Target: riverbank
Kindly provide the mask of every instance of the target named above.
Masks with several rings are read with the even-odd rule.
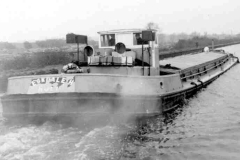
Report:
[[[62,66],[63,65],[50,65],[42,68],[28,68],[22,69],[16,70],[18,69],[13,69],[5,71],[1,71],[0,78],[0,93],[1,93],[5,92],[7,88],[8,78],[11,77],[20,76],[33,75],[50,74],[57,74],[61,71],[59,71]]]
[[[9,77],[20,76],[30,75],[51,74],[56,74],[60,73],[59,71],[62,67],[64,65],[70,62],[70,57],[68,52],[41,52],[37,53],[26,53],[9,56],[9,55],[6,56],[2,55],[0,61],[0,92],[2,92],[6,91],[7,84],[7,80]]]
[[[206,46],[204,47],[199,47],[187,48],[180,50],[165,51],[161,52],[160,50],[160,58],[161,60],[167,58],[174,57],[187,54],[198,53],[203,51],[203,50]],[[214,49],[219,48],[230,46],[231,46],[235,45],[240,44],[240,41],[236,41],[236,42],[227,43],[223,44],[219,44],[214,46]],[[210,45],[206,47],[210,47],[208,48],[212,49],[212,46]]]

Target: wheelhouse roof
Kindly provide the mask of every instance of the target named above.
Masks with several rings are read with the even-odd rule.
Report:
[[[109,34],[124,33],[138,33],[143,31],[147,29],[119,29],[117,30],[112,30],[106,31],[102,31],[96,32],[99,34]],[[152,29],[151,30],[156,32],[158,30]]]

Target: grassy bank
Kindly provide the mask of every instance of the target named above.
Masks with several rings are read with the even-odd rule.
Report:
[[[173,52],[182,50],[198,48],[202,48],[207,46],[211,46],[213,41],[215,46],[222,44],[227,44],[235,42],[240,42],[240,37],[235,37],[231,38],[221,39],[212,38],[204,36],[197,36],[190,39],[183,39],[177,40],[179,41],[175,43],[170,47],[160,47],[159,50],[161,52]]]
[[[31,75],[52,74],[57,74],[59,73],[59,69],[64,65],[70,62],[70,59],[67,52],[45,52],[41,53],[36,53],[20,54],[13,56],[1,56],[0,61],[0,92],[4,92],[6,90],[7,84],[7,79],[10,77],[27,75]]]
[[[51,74],[58,74],[59,71],[58,70],[63,66],[61,65],[52,65],[42,68],[34,68],[18,69],[13,69],[5,71],[1,71],[0,78],[0,92],[5,92],[7,88],[7,84],[8,80],[9,77],[22,76],[30,75],[34,75]]]
[[[50,65],[63,65],[69,62],[70,60],[68,53],[64,52],[43,52],[41,53],[30,53],[20,54],[17,56],[7,57],[2,56],[0,60],[0,72],[7,72],[11,70],[30,69],[36,69],[43,68]]]

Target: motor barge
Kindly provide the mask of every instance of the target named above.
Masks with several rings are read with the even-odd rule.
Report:
[[[6,94],[1,97],[3,112],[3,116],[9,119],[17,117],[32,117],[33,119],[41,117],[80,117],[87,121],[96,118],[97,120],[108,117],[125,120],[131,117],[152,116],[161,114],[177,107],[187,98],[214,80],[233,66],[238,62],[238,58],[221,50],[214,50],[166,59],[159,61],[159,56],[158,41],[155,30],[128,29],[130,30],[115,30],[99,32],[99,50],[96,50],[87,44],[87,37],[73,34],[68,34],[66,38],[68,43],[85,43],[86,45],[80,54],[76,57],[77,61],[78,69],[70,69],[60,74],[12,77],[8,79],[8,88]]]

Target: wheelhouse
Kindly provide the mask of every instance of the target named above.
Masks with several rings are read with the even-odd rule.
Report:
[[[98,32],[99,36],[99,48],[110,48],[114,49],[116,44],[118,43],[122,43],[126,45],[128,49],[129,48],[141,48],[143,43],[144,47],[148,47],[149,42],[147,41],[143,41],[142,32],[144,30],[140,29],[123,29],[121,30],[116,30],[104,31]],[[153,43],[156,48],[158,44],[158,39],[156,33],[157,35],[157,30],[152,30],[154,34],[155,40]]]
[[[121,68],[128,67],[132,67],[133,70],[142,70],[142,75],[145,75],[146,71],[145,71],[148,67],[148,75],[151,75],[149,70],[154,70],[154,75],[158,75],[159,67],[159,55],[157,34],[157,30],[128,29],[124,29],[120,30],[116,30],[104,31],[98,32],[99,36],[99,48],[95,48],[88,45],[84,47],[80,55],[78,52],[77,65],[80,66],[87,66],[92,68],[92,70],[99,70],[107,67],[109,71],[111,67],[118,66]],[[72,36],[70,33],[70,39],[67,35],[67,40],[69,39],[70,42],[80,42],[83,44],[87,44],[87,36],[78,35]],[[143,69],[145,65],[147,68]],[[138,74],[141,75],[140,71]]]

